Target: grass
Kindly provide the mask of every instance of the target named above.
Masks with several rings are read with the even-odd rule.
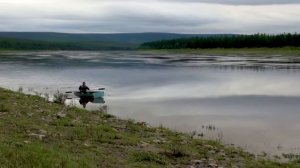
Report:
[[[218,55],[242,55],[240,56],[247,55],[253,55],[257,56],[262,55],[274,55],[293,56],[300,56],[300,47],[284,47],[280,48],[224,48],[204,49],[171,49],[151,50],[146,50],[148,49],[143,50],[139,50],[140,52],[147,53],[176,53],[195,54]]]
[[[287,163],[276,162],[263,157],[259,158],[252,154],[246,152],[239,148],[225,146],[216,141],[211,141],[200,139],[194,139],[189,135],[172,131],[163,127],[155,128],[143,123],[136,122],[131,120],[122,120],[111,115],[102,113],[98,111],[86,111],[78,108],[66,107],[60,104],[52,103],[48,102],[44,99],[37,96],[31,96],[6,90],[0,88],[0,167],[8,168],[19,167],[27,168],[36,167],[71,167],[109,167],[181,167],[200,166],[204,167],[213,164],[224,167],[262,167],[272,168],[280,167],[293,168],[300,167],[299,160],[292,160]]]
[[[129,158],[130,161],[134,163],[152,164],[155,165],[165,165],[166,163],[166,161],[165,156],[164,156],[161,154],[153,152],[147,151],[141,151],[135,152],[137,151],[130,153]]]

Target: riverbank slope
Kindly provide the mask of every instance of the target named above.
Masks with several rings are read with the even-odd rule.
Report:
[[[263,168],[268,167],[300,167],[299,162],[281,163],[269,160],[263,156],[258,157],[246,152],[239,148],[229,147],[223,145],[218,142],[199,139],[194,139],[192,135],[185,134],[172,131],[163,127],[155,128],[143,123],[120,119],[100,111],[88,111],[76,108],[67,107],[54,103],[50,103],[39,97],[26,95],[6,90],[0,88],[0,163],[1,167],[90,167],[259,167]]]

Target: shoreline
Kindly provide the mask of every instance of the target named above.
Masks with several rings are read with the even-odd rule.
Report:
[[[86,52],[117,51],[134,51],[142,53],[156,53],[160,54],[163,53],[167,53],[174,54],[172,53],[185,54],[183,53],[190,54],[206,54],[217,55],[221,54],[228,55],[257,55],[264,54],[279,55],[300,56],[300,47],[283,47],[279,48],[223,48],[201,49],[142,49],[120,50],[13,50],[15,49],[9,50],[1,50],[0,48],[0,54],[2,53],[17,52],[61,52],[65,51],[76,52],[76,51],[81,52]]]
[[[67,167],[97,167],[101,166],[108,167],[195,167],[274,167],[299,167],[299,160],[295,159],[285,163],[280,163],[279,161],[271,160],[266,156],[259,156],[246,152],[240,148],[231,146],[226,146],[216,141],[200,139],[185,133],[175,132],[163,127],[151,127],[146,123],[120,119],[100,111],[88,111],[72,107],[66,107],[62,105],[48,102],[42,98],[37,96],[32,96],[0,88],[0,132],[1,136],[0,141],[0,163],[5,166],[10,167],[21,165],[28,167],[46,166],[58,164],[63,164]]]
[[[263,54],[270,55],[277,55],[300,56],[300,47],[284,47],[282,48],[223,48],[203,49],[141,49],[137,50],[143,53],[167,53],[171,54],[175,53],[180,54],[199,54],[218,55],[222,54],[225,55],[236,55],[240,56],[247,55],[253,55],[258,56]]]

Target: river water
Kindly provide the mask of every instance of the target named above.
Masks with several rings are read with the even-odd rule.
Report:
[[[290,153],[300,153],[300,57],[273,55],[264,56],[260,55],[207,55],[160,52],[122,51],[102,51],[100,52],[37,52],[1,53],[0,58],[0,87],[17,90],[21,87],[24,92],[54,94],[58,89],[62,92],[73,90],[77,90],[80,84],[85,81],[89,87],[95,89],[105,87],[105,104],[88,104],[87,109],[107,108],[107,112],[122,118],[128,118],[149,123],[155,126],[162,125],[179,131],[192,132],[205,138],[219,140],[226,144],[234,144],[242,147],[251,152],[259,153],[264,152],[271,154]]]

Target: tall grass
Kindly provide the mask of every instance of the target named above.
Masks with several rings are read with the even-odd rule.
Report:
[[[64,104],[65,101],[67,97],[68,96],[58,90],[57,91],[53,96],[53,102],[56,103],[60,104]]]

